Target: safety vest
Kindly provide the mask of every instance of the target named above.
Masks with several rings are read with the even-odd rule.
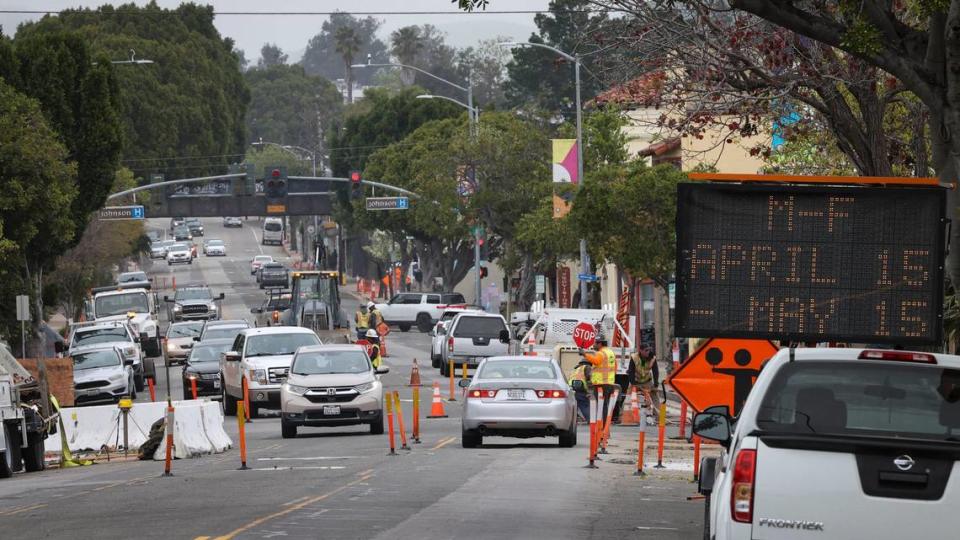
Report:
[[[652,358],[644,358],[638,355],[636,358],[636,364],[637,368],[636,375],[637,384],[646,384],[652,381],[653,376],[652,372],[653,360]]]
[[[588,390],[589,386],[586,374],[586,365],[580,365],[574,369],[569,380],[569,385],[574,388],[574,382],[579,380],[583,382],[584,386],[584,390]]]
[[[357,328],[369,328],[369,324],[370,314],[368,313],[364,313],[361,311],[356,312],[356,324]]]
[[[380,349],[378,345],[371,346],[371,362],[375,370],[380,367],[382,360],[380,354]]]
[[[615,378],[617,366],[616,354],[608,347],[603,347],[597,352],[601,357],[598,365],[592,370],[591,381],[591,385],[611,385],[615,384]]]
[[[369,327],[376,328],[379,324],[383,322],[382,314],[378,310],[374,308],[369,310]]]

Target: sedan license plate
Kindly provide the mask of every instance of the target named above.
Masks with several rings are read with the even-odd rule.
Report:
[[[521,389],[509,389],[507,392],[508,399],[513,400],[525,400],[525,391]]]
[[[335,416],[341,414],[341,410],[340,406],[323,406],[323,415]]]

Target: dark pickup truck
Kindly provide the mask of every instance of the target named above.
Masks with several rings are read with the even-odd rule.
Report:
[[[289,288],[289,270],[279,263],[271,262],[263,265],[259,271],[259,284],[261,289],[268,288]]]

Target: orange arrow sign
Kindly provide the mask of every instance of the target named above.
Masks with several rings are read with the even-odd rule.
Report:
[[[711,338],[698,348],[694,354],[668,377],[666,383],[672,386],[683,399],[698,412],[715,405],[728,405],[734,416],[738,414],[752,387],[760,371],[761,364],[774,355],[779,349],[771,342],[766,340],[752,340]]]

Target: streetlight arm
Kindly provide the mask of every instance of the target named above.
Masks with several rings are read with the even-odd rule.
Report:
[[[462,91],[467,92],[468,88],[435,75],[418,67],[399,63],[385,63],[383,64],[355,64],[350,67],[355,68],[378,67],[399,67],[413,70],[428,76],[454,87]]]
[[[526,46],[537,47],[549,50],[561,56],[570,61],[577,62],[577,58],[565,52],[547,44],[531,42],[502,42],[497,45],[503,47],[519,47]]]

